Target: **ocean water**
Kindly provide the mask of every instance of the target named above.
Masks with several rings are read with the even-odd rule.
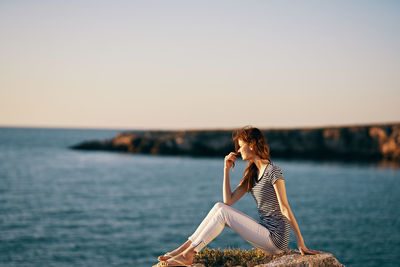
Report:
[[[54,129],[26,128],[0,128],[0,266],[150,266],[156,263],[158,256],[179,246],[191,235],[215,203],[222,200],[223,158],[202,158],[129,154],[125,153],[71,150],[66,147],[85,140],[111,138],[120,130]],[[375,164],[303,161],[271,159],[282,168],[289,202],[298,223],[307,247],[332,253],[339,261],[347,266],[400,266],[400,169],[395,167],[382,167]],[[224,248],[231,247],[249,249],[253,247],[228,227],[209,244],[209,248]],[[256,205],[250,194],[246,194],[234,207],[258,220]],[[239,161],[231,175],[232,191],[239,182],[247,162]],[[295,236],[292,231],[289,248],[297,249]]]

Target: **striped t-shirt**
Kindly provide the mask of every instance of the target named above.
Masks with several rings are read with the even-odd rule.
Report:
[[[288,247],[290,231],[290,224],[286,217],[281,213],[279,203],[273,185],[277,179],[283,179],[283,175],[281,169],[271,161],[265,169],[261,179],[257,181],[258,177],[253,177],[253,186],[250,192],[256,201],[260,218],[259,223],[266,227],[270,232],[272,241],[278,248],[282,250]]]

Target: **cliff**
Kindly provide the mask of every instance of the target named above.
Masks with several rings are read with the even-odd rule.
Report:
[[[388,124],[355,126],[289,129],[261,129],[271,149],[271,156],[281,158],[335,159],[346,160],[378,161],[382,160],[400,163],[400,123]],[[192,130],[170,131],[122,132],[110,139],[84,141],[69,148],[75,149],[120,151],[130,153],[203,156],[224,156],[235,149],[232,140],[233,130]]]

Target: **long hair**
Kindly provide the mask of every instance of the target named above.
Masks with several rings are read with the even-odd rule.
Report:
[[[270,161],[270,149],[267,144],[267,140],[259,129],[250,125],[244,127],[235,131],[232,136],[235,146],[235,153],[239,154],[238,150],[239,148],[239,139],[248,144],[253,146],[253,152],[257,155],[262,159],[266,159]],[[246,192],[249,192],[253,186],[258,169],[254,162],[255,161],[250,160],[244,172],[244,176],[241,181],[239,185],[240,186],[244,185],[246,189]]]

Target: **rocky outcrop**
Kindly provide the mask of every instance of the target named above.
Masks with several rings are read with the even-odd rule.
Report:
[[[253,262],[248,262],[245,264],[236,265],[236,264],[232,262],[232,258],[228,257],[227,261],[222,265],[227,266],[244,267],[248,266],[259,267],[342,267],[346,266],[342,264],[330,253],[324,252],[320,254],[310,255],[302,255],[298,250],[292,249],[287,248],[280,254],[271,255],[266,257],[262,264],[256,264]],[[201,262],[196,262],[190,266],[194,267],[200,267],[215,266],[212,262],[205,263],[199,260]],[[221,266],[221,263],[216,265]]]
[[[391,124],[333,127],[293,129],[261,129],[271,149],[271,156],[281,158],[302,158],[325,159],[356,160],[383,160],[400,163],[400,123]],[[233,130],[191,130],[171,131],[123,132],[110,139],[86,141],[70,147],[74,149],[121,151],[131,153],[162,154],[175,155],[208,156],[220,156],[225,155],[234,150],[232,139]]]
[[[257,265],[254,267],[283,267],[281,266],[290,267],[344,267],[344,265],[339,262],[334,256],[333,254],[329,253],[325,253],[313,255],[301,255],[298,251],[290,249],[288,252],[281,256],[264,264]]]

